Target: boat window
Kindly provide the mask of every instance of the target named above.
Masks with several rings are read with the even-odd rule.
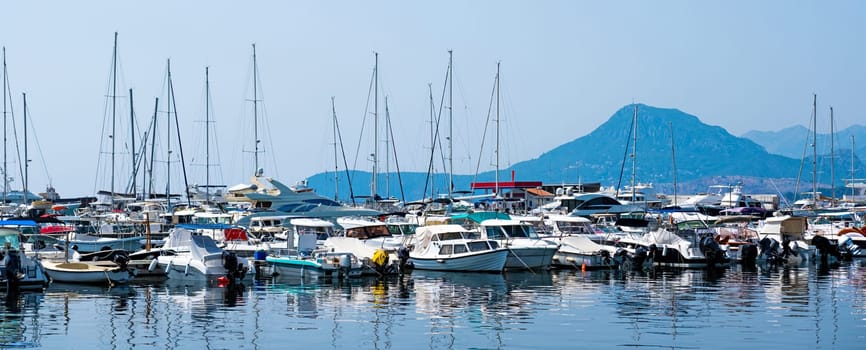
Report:
[[[468,251],[466,246],[461,244],[462,245],[456,245],[455,244],[453,253],[457,254],[460,253],[465,253]]]
[[[319,198],[315,199],[311,199],[303,200],[304,203],[308,203],[310,204],[327,206],[340,207],[340,203],[336,202],[335,201],[323,198]]]
[[[439,254],[442,255],[449,255],[453,253],[453,245],[442,245],[440,248]]]
[[[470,251],[474,252],[490,250],[490,248],[487,243],[488,242],[482,241],[478,241],[474,242],[469,242],[468,245]]]
[[[489,244],[491,249],[495,249],[494,250],[499,248],[499,246],[498,242],[494,241],[488,241]]]
[[[523,226],[519,225],[509,225],[505,226],[501,226],[506,233],[507,237],[514,238],[524,238],[529,237],[528,233],[525,231]]]
[[[14,234],[5,234],[1,236],[0,237],[0,248],[5,249],[6,245],[8,244],[10,248],[18,249],[20,246],[19,239],[17,232]]]
[[[489,239],[500,239],[504,238],[502,230],[497,226],[490,226],[485,228],[486,230],[488,240]]]

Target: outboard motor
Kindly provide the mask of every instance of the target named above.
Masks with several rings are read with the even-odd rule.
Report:
[[[600,250],[598,253],[601,258],[603,264],[607,266],[612,266],[612,261],[611,256],[609,251],[605,250]]]
[[[243,265],[239,263],[237,255],[235,253],[227,251],[223,251],[222,256],[223,266],[227,271],[227,276],[226,276],[229,280],[229,284],[235,283],[241,279],[243,279],[245,275],[245,269]]]
[[[700,250],[704,255],[707,260],[707,267],[714,267],[718,263],[724,262],[724,252],[721,248],[719,244],[710,236],[706,236],[701,239],[700,244]]]
[[[839,244],[838,248],[843,258],[849,259],[853,259],[854,256],[859,256],[861,248],[853,242],[852,238],[847,236],[843,236],[845,237]]]
[[[754,266],[758,255],[758,246],[753,243],[749,244],[745,244],[740,246],[740,252],[741,264],[745,266]]]
[[[815,246],[818,252],[819,257],[818,261],[823,265],[828,265],[829,263],[836,262],[842,260],[842,257],[837,247],[832,244],[826,237],[817,235],[811,239],[811,244]],[[837,261],[830,261],[829,258],[831,256],[837,259]]]
[[[25,277],[21,270],[21,261],[17,251],[8,250],[4,259],[5,276],[7,283],[7,291],[17,291],[19,286],[19,280]]]
[[[389,270],[389,259],[390,259],[388,254],[385,250],[381,249],[377,249],[374,253],[372,258],[372,262],[374,270],[381,276],[388,274]]]
[[[127,271],[131,274],[133,274],[133,270],[128,268],[128,264],[130,260],[128,253],[125,251],[118,251],[113,255],[112,261],[117,264],[119,269]]]
[[[407,269],[412,268],[410,260],[410,252],[409,248],[405,246],[401,246],[398,250],[397,253],[399,264],[399,272],[404,274]]]
[[[759,241],[759,256],[765,260],[768,265],[774,265],[780,262],[780,258],[778,250],[778,242],[771,238],[765,237]]]

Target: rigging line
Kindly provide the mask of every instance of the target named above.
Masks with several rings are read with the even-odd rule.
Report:
[[[474,183],[477,179],[478,173],[480,169],[480,165],[483,154],[484,145],[486,140],[487,131],[489,127],[491,115],[492,115],[493,103],[495,97],[496,89],[496,81],[494,81],[492,90],[491,91],[491,95],[488,106],[488,111],[482,136],[481,145],[479,152],[479,158],[478,156],[475,172],[473,179]]]
[[[353,190],[352,181],[352,177],[350,174],[344,147],[343,148],[343,143],[341,131],[339,125],[338,119],[336,115],[335,106],[333,110],[334,118],[334,122],[336,129],[338,139],[340,144],[340,148],[344,164],[344,168],[346,175],[351,199],[353,206],[356,205],[355,198]]]
[[[634,130],[634,123],[633,120],[630,124],[630,128],[627,137],[627,142],[621,166],[618,182],[617,181],[616,193],[619,194],[621,186],[622,178],[626,161],[631,143],[631,137]]]
[[[396,147],[393,147],[395,140],[392,125],[390,121],[390,116],[388,106],[386,103],[386,117],[388,129],[390,135],[392,146],[393,153],[394,157],[395,166],[397,171],[398,181],[400,189],[401,197],[402,202],[405,203],[405,194],[399,164],[397,156]]]
[[[440,101],[440,105],[436,116],[433,140],[432,144],[430,157],[428,165],[428,170],[427,179],[429,180],[432,175],[435,183],[435,177],[431,173],[435,156],[437,141],[442,155],[443,165],[443,169],[445,168],[444,153],[441,149],[442,148],[441,141],[439,135],[439,124],[440,126],[442,112],[444,108],[444,100],[445,92],[447,84],[443,84],[443,88],[441,97]],[[450,70],[450,66],[446,71],[445,78],[445,82],[447,83]],[[424,193],[426,194],[426,188],[427,181],[425,181],[425,189]],[[431,192],[431,199],[433,195]],[[435,105],[434,108],[435,111]]]
[[[794,198],[795,201],[799,199],[800,191],[800,185],[803,171],[805,167],[806,158],[806,154],[809,147],[809,142],[812,138],[811,137],[811,131],[807,127],[806,141],[804,144],[799,171],[798,170],[797,180],[795,185]],[[810,116],[809,125],[812,125],[814,116]]]
[[[36,145],[37,153],[38,153],[46,176],[48,180],[48,185],[52,185],[53,181],[47,166],[44,155],[41,148],[38,137],[35,131],[36,129],[33,120],[32,114],[29,108],[27,108],[28,113],[25,114],[29,120],[29,129],[31,130],[33,139]]]
[[[187,201],[187,205],[191,205],[191,200],[190,196],[188,179],[185,160],[184,155],[180,130],[180,125],[179,120],[176,109],[176,99],[174,93],[173,85],[169,79],[169,87],[170,97],[172,104],[171,104],[174,108],[175,126],[180,155],[180,159],[184,183],[184,192],[186,193]],[[171,176],[168,173],[167,176]]]
[[[366,103],[362,119],[361,130],[358,141],[353,162],[352,170],[357,170],[357,164],[360,153],[360,148],[362,143],[367,117],[369,110],[370,102],[370,98],[371,97],[376,73],[375,68],[372,72],[367,94]],[[350,178],[350,182],[352,180],[356,172],[352,172],[352,177]]]

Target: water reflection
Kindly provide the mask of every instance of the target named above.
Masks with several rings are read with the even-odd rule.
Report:
[[[42,293],[24,292],[16,292],[12,291],[5,294],[3,306],[0,309],[0,348],[21,348],[38,347],[40,334],[38,326],[39,324],[37,316],[39,305],[42,299]]]

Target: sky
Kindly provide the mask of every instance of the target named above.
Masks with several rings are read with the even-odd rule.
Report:
[[[436,169],[441,171],[449,133],[455,172],[466,174],[495,169],[494,145],[499,124],[499,167],[536,157],[557,146],[588,134],[622,107],[633,102],[678,109],[739,135],[751,130],[774,130],[810,123],[813,93],[818,95],[818,118],[825,118],[832,105],[837,131],[864,120],[857,103],[862,100],[866,78],[863,60],[866,37],[866,3],[859,1],[169,1],[16,1],[4,5],[0,29],[0,45],[5,46],[9,88],[6,153],[11,189],[21,189],[24,177],[17,154],[23,153],[23,93],[27,98],[28,189],[38,193],[51,184],[63,197],[84,196],[113,187],[119,192],[129,185],[132,166],[131,136],[135,132],[137,149],[157,107],[157,146],[147,152],[154,165],[152,189],[182,192],[181,163],[187,164],[187,183],[233,185],[247,182],[254,171],[255,130],[259,130],[260,169],[289,185],[319,172],[335,170],[333,112],[337,117],[348,168],[372,171],[372,153],[379,154],[378,169],[395,171],[394,152],[401,171],[426,171],[431,155],[431,90],[436,111],[443,106]],[[375,117],[371,87],[377,52],[379,141],[371,135]],[[444,88],[450,49],[453,53],[452,117],[448,118],[448,93]],[[114,33],[118,32],[116,92],[112,94],[112,60]],[[496,116],[493,90],[498,62],[500,66],[500,113]],[[175,105],[167,105],[167,67],[169,60]],[[252,44],[256,44],[257,98],[253,97]],[[385,141],[385,96],[393,140]],[[130,88],[132,92],[136,131],[130,130]],[[205,66],[211,103],[205,103]],[[818,132],[829,132],[829,122],[819,122]],[[177,119],[179,127],[166,125],[167,115]],[[139,191],[145,176],[137,176]]]

